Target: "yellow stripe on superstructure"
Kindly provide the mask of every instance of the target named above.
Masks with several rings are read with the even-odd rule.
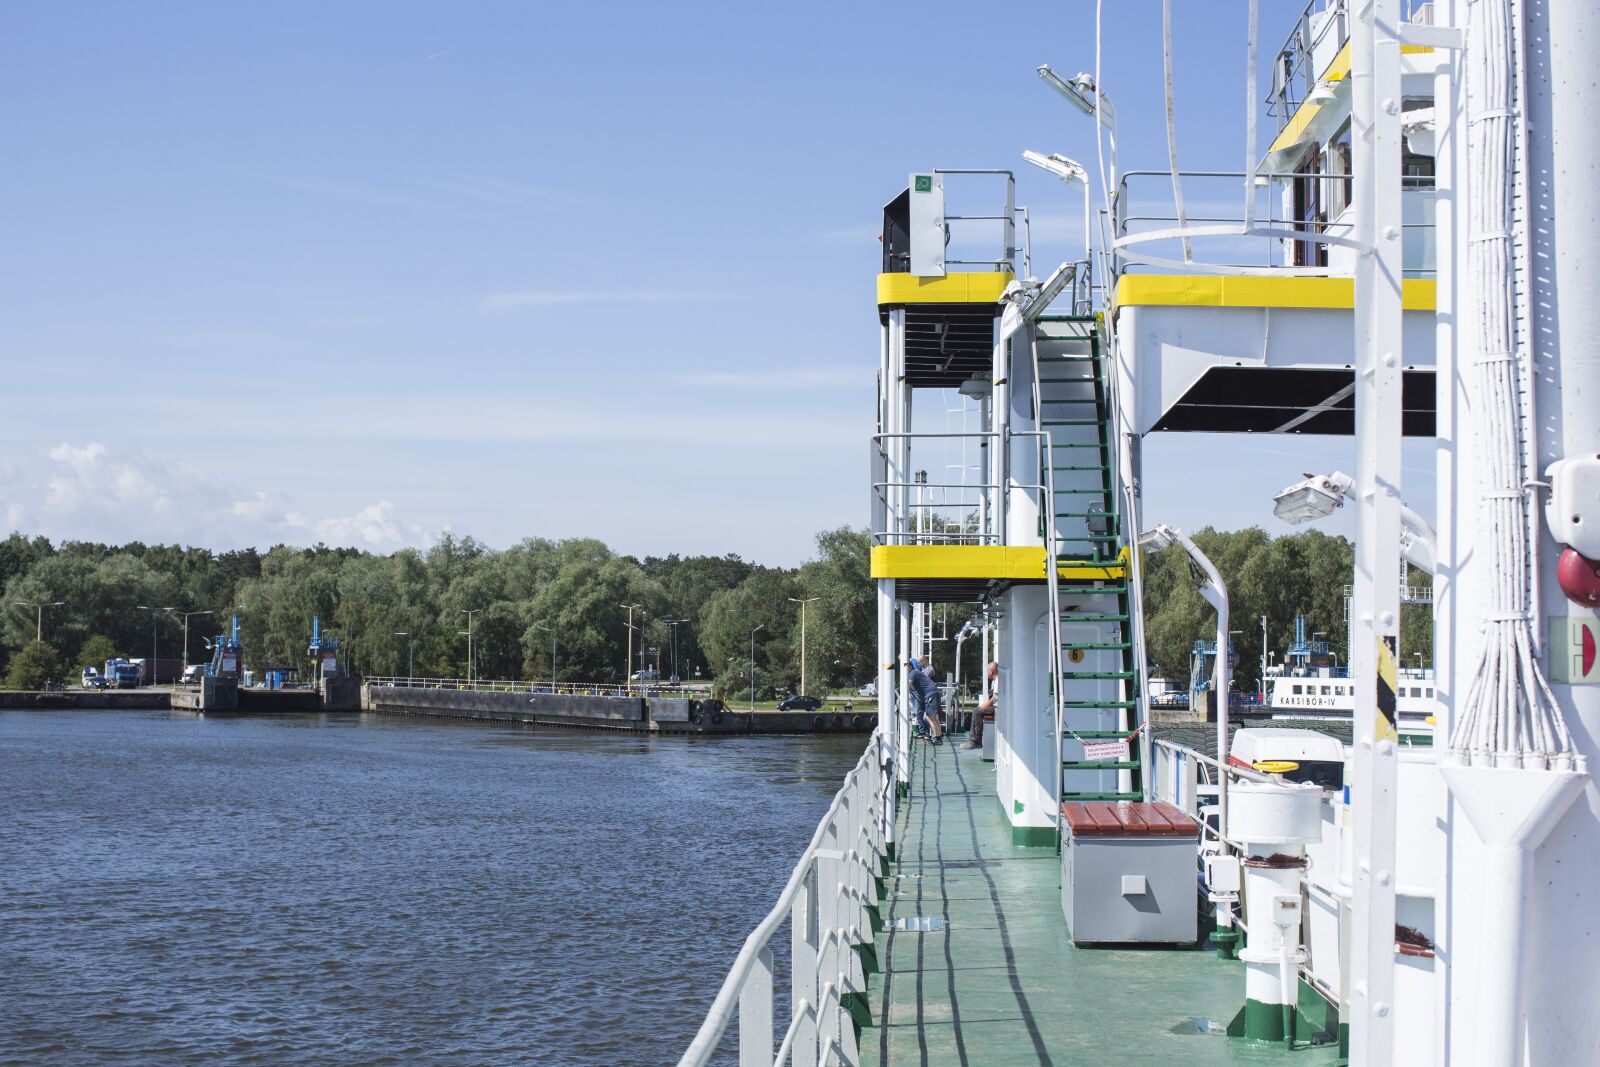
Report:
[[[1045,578],[1045,554],[1042,546],[949,545],[890,545],[873,547],[871,551],[871,578],[876,579],[963,579],[1037,581]],[[1114,563],[1096,563],[1058,559],[1058,577],[1083,580],[1122,578],[1125,573],[1126,551]]]
[[[1268,155],[1282,151],[1299,143],[1323,105],[1310,102],[1302,102],[1268,150]],[[1347,40],[1318,80],[1336,84],[1348,77],[1351,66],[1351,43]],[[1421,45],[1403,45],[1401,47],[1401,54],[1419,54],[1433,52],[1432,47]]]
[[[877,301],[880,306],[919,304],[997,303],[1005,289],[1015,278],[1010,272],[949,273],[941,277],[924,277],[901,273],[885,273],[877,275]]]
[[[1323,277],[1273,277],[1230,275],[1146,275],[1124,274],[1117,286],[1117,306],[1163,306],[1296,308],[1349,310],[1354,308],[1354,281],[1349,278]],[[1402,307],[1410,311],[1434,311],[1436,302],[1436,282],[1432,279],[1407,279],[1403,281]]]

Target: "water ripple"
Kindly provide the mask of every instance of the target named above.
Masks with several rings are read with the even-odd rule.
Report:
[[[148,712],[56,713],[0,712],[0,774],[8,802],[0,842],[0,1064],[661,1064],[681,1053],[744,935],[767,909],[860,744],[859,738],[664,740],[361,717],[207,720]]]

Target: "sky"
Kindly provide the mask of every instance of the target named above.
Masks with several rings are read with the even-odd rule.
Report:
[[[1027,31],[954,4],[278,3],[267,5],[161,4],[8,5],[0,15],[4,228],[0,265],[0,526],[62,540],[176,542],[222,548],[325,542],[387,552],[453,532],[502,548],[526,537],[595,536],[630,554],[731,553],[774,565],[806,559],[818,529],[866,524],[878,330],[874,298],[879,211],[916,169],[1016,165],[1019,201],[1031,207],[1037,275],[1082,246],[1077,196],[1019,161],[1024,147],[1095,159],[1093,126],[1042,85],[1033,68],[1094,69],[1093,5],[1079,1],[1026,11]],[[1352,464],[1349,439],[1155,435],[1145,445],[1147,516],[1185,527],[1262,525],[1277,534],[1269,498],[1302,472]],[[1244,4],[1175,4],[1179,155],[1183,168],[1239,169],[1244,159]],[[1157,1],[1108,4],[1101,79],[1119,106],[1122,168],[1166,168]],[[1265,0],[1262,38],[1277,42],[1302,4]],[[1411,444],[1406,477],[1430,474],[1428,446]],[[1432,494],[1406,493],[1429,514]]]

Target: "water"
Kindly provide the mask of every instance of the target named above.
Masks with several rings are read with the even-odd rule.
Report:
[[[198,719],[177,712],[0,712],[0,1064],[661,1064],[676,1061],[746,934],[770,906],[863,742],[862,737],[662,739],[352,715],[299,718]]]

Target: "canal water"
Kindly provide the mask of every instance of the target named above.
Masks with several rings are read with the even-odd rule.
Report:
[[[683,1050],[745,935],[770,906],[865,739],[855,736],[687,740],[363,716],[203,719],[174,712],[0,712],[0,1064],[671,1064]]]

